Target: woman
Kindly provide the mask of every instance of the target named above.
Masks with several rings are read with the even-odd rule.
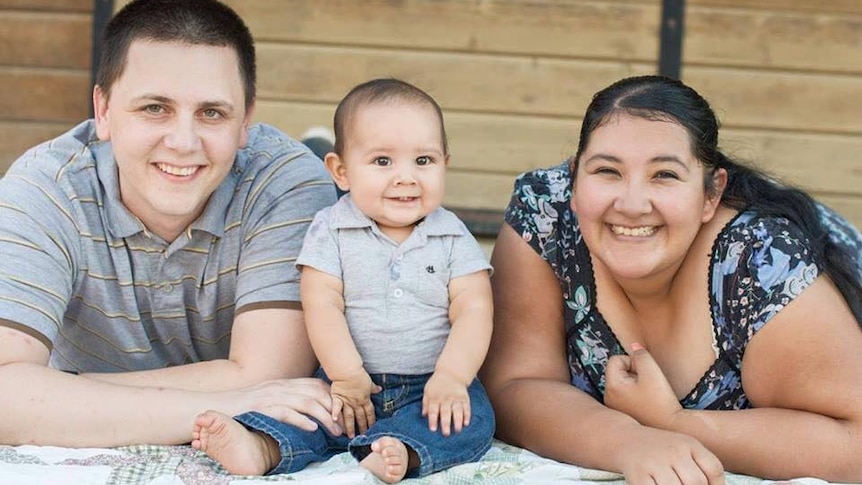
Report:
[[[776,479],[813,475],[831,481],[862,482],[862,292],[860,288],[862,237],[851,225],[800,191],[775,184],[764,175],[733,162],[717,150],[718,123],[706,100],[679,81],[653,76],[624,79],[596,94],[585,116],[576,155],[561,166],[520,176],[493,254],[496,329],[482,375],[497,413],[499,438],[549,457],[578,465],[621,472],[633,484],[723,483],[723,470]]]

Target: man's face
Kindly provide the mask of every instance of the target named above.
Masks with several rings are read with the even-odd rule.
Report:
[[[95,117],[99,139],[111,141],[119,172],[120,194],[123,202],[152,232],[171,242],[201,214],[210,196],[232,167],[238,148],[245,145],[251,111],[246,111],[243,87],[236,52],[228,47],[137,40],[131,44],[123,73],[106,94],[97,86],[94,92]]]

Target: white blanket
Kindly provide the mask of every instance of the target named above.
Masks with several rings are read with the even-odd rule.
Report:
[[[37,446],[0,446],[0,485],[46,485],[50,484],[91,485],[135,484],[140,485],[250,485],[284,481],[317,485],[377,485],[382,483],[358,465],[348,453],[342,453],[324,463],[314,464],[299,473],[261,477],[229,476],[223,469],[205,455],[187,446],[151,446],[147,445],[105,449],[78,449]],[[424,478],[403,480],[403,485],[465,485],[470,484],[505,485],[566,483],[571,484],[625,484],[619,474],[571,466],[540,457],[530,452],[495,440],[490,451],[477,463],[461,465]],[[754,477],[727,474],[727,485],[750,485],[771,483]],[[795,485],[826,484],[821,480],[802,478],[790,482]]]

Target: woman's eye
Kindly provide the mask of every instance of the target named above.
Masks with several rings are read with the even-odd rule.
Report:
[[[601,167],[597,169],[596,169],[594,173],[598,174],[609,175],[617,175],[619,172],[615,169],[608,167]]]
[[[391,164],[391,160],[387,157],[376,157],[373,162],[375,165],[382,166],[388,166]]]
[[[675,173],[671,171],[661,171],[656,174],[655,177],[659,179],[665,179],[678,180],[679,176]]]
[[[432,163],[433,163],[433,159],[431,157],[427,156],[421,156],[416,159],[416,164],[421,166],[428,165]]]

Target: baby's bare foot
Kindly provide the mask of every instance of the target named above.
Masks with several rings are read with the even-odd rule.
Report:
[[[244,475],[261,475],[273,468],[275,461],[279,459],[278,445],[273,439],[264,434],[250,431],[241,424],[230,417],[215,411],[208,411],[196,416],[193,433],[192,447],[205,453],[218,462],[231,474]]]
[[[387,483],[396,483],[403,479],[408,470],[409,460],[408,450],[404,443],[397,439],[392,437],[385,436],[378,439],[372,443],[371,448],[372,452],[361,461],[360,465],[368,470],[378,478]]]

